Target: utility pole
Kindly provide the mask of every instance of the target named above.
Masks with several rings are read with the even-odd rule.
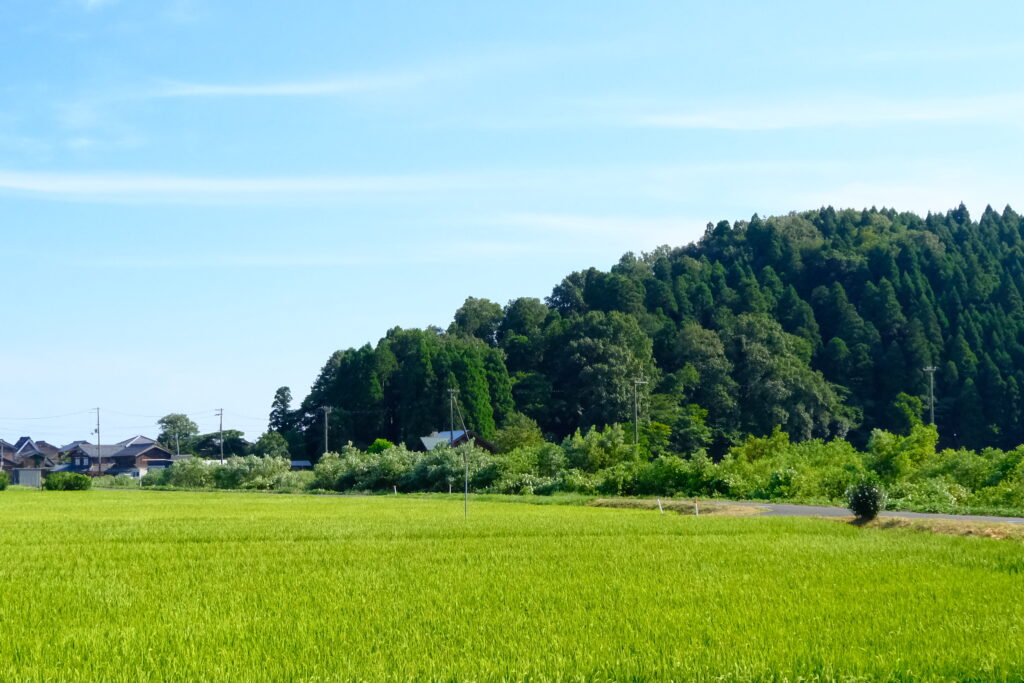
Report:
[[[469,472],[469,448],[465,448],[464,453],[464,517],[468,517]],[[456,407],[455,398],[458,393],[458,389],[449,389],[450,401],[450,420],[449,447],[453,446],[454,438],[454,414]],[[467,445],[469,444],[468,439],[468,429],[462,416],[461,409],[459,409],[460,420],[463,427],[463,431],[467,438]]]
[[[97,475],[102,475],[102,460],[100,420],[100,407],[95,408],[96,414],[97,456]]]
[[[176,431],[175,435],[176,455],[180,456],[179,434]]]
[[[219,431],[220,453],[220,464],[224,464],[225,461],[224,456],[224,449],[223,426],[223,408],[219,408],[216,412],[220,419],[219,424]]]
[[[324,454],[329,453],[328,442],[328,437],[329,421],[328,417],[332,410],[332,406],[324,406],[320,408],[324,414],[324,421],[323,425],[324,431]]]
[[[638,387],[648,383],[640,377],[634,379],[634,446],[638,447]]]
[[[923,368],[923,371],[929,374],[929,393],[930,415],[930,420],[932,425],[935,426],[935,415],[934,392],[934,375],[937,368],[934,366],[930,366]]]
[[[458,389],[449,389],[448,392],[450,396],[450,420],[449,443],[449,447],[453,447],[454,437],[454,413],[455,397],[458,393]]]

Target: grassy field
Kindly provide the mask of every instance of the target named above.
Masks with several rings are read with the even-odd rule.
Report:
[[[0,493],[0,664],[3,680],[585,680],[1004,679],[1024,679],[1024,545],[1018,541],[942,536],[897,529],[860,528],[815,519],[694,517],[648,511],[475,502],[464,520],[460,500],[395,497],[347,498],[246,494],[125,491],[53,492],[13,489]]]

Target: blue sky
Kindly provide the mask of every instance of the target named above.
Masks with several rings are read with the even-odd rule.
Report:
[[[0,9],[0,251],[5,257],[2,304],[8,332],[0,338],[0,439],[29,434],[59,443],[91,437],[93,406],[102,406],[104,441],[155,431],[156,416],[187,411],[205,431],[215,428],[214,408],[225,408],[225,426],[260,435],[275,388],[288,384],[300,401],[332,350],[376,342],[391,326],[445,325],[468,294],[504,303],[517,296],[545,297],[564,274],[591,266],[609,268],[623,253],[694,241],[707,222],[831,206],[944,211],[963,200],[975,214],[988,204],[1024,209],[1024,42],[1020,37],[1024,6],[1015,2],[775,2],[337,2],[261,3],[195,0],[5,0]]]

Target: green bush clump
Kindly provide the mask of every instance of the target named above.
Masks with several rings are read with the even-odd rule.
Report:
[[[93,485],[99,488],[138,488],[140,485],[140,480],[130,476],[122,475],[115,476],[109,475],[104,475],[94,478]]]
[[[4,490],[7,489],[10,482],[10,478],[9,474],[5,471],[0,471],[0,490]]]
[[[290,461],[284,458],[271,456],[261,457],[251,455],[244,457],[234,456],[227,459],[226,464],[213,467],[213,477],[217,488],[232,489],[244,489],[271,490],[278,478],[290,470]]]
[[[884,491],[879,484],[869,480],[865,480],[849,488],[847,495],[848,506],[858,519],[865,520],[873,520],[884,507],[886,499]]]
[[[54,472],[45,477],[43,484],[43,489],[53,491],[86,490],[92,488],[92,479],[88,476],[83,474],[70,472]]]
[[[309,471],[287,471],[276,476],[271,487],[272,490],[288,493],[296,493],[306,491],[312,488],[315,476],[313,472]]]

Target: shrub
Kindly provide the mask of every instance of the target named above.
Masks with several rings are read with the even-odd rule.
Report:
[[[864,480],[850,488],[847,492],[848,507],[860,520],[870,520],[875,518],[884,507],[886,496],[881,486],[871,480]]]
[[[423,454],[417,461],[415,467],[407,476],[404,482],[405,487],[412,490],[446,492],[450,489],[460,488],[464,477],[464,465],[462,453],[445,445],[440,445],[428,453]]]
[[[105,475],[94,478],[93,483],[96,487],[107,488],[136,488],[140,486],[139,479],[124,475],[113,476],[111,475]]]
[[[167,469],[162,482],[167,485],[185,488],[210,488],[214,482],[214,471],[215,467],[208,465],[197,456],[176,461]]]
[[[636,479],[636,493],[643,495],[674,495],[678,493],[688,493],[691,479],[690,463],[676,456],[663,456],[644,464],[637,468]]]
[[[386,439],[378,438],[366,448],[366,452],[370,454],[377,454],[394,447],[396,445]]]
[[[168,485],[169,473],[169,468],[156,468],[154,469],[149,469],[146,474],[141,477],[140,483],[142,487],[159,486],[164,486]]]
[[[597,476],[576,469],[562,470],[550,483],[537,486],[533,491],[538,494],[548,495],[558,492],[563,492],[590,495],[597,493],[598,481]]]
[[[294,493],[306,491],[312,488],[316,475],[310,471],[288,471],[277,476],[274,480],[271,488],[275,491]]]
[[[91,488],[92,484],[92,479],[86,475],[78,473],[66,472],[53,472],[44,479],[43,485],[43,489],[52,491],[65,490],[87,490]]]
[[[10,478],[9,474],[5,471],[0,471],[0,490],[5,490],[8,486],[10,482]]]
[[[566,437],[562,444],[568,462],[572,468],[593,472],[637,459],[637,449],[627,441],[624,429],[620,424],[606,425],[603,431],[594,426],[584,434],[578,429],[571,435]]]
[[[323,454],[315,466],[313,471],[314,475],[313,486],[315,488],[325,490],[337,490],[337,483],[343,468],[343,463],[340,455],[335,452],[328,452]]]
[[[257,489],[264,490],[271,489],[279,476],[289,471],[291,463],[287,459],[273,456],[259,457],[250,455],[245,457],[234,456],[228,459],[225,465],[214,468],[214,479],[218,488],[235,489]]]
[[[538,490],[545,490],[551,484],[553,480],[546,477],[542,477],[529,473],[510,473],[494,483],[490,490],[495,493],[506,494],[528,495],[536,493]]]
[[[972,505],[1003,508],[1024,508],[1024,479],[1017,478],[1004,480],[997,485],[981,489],[970,500]]]

